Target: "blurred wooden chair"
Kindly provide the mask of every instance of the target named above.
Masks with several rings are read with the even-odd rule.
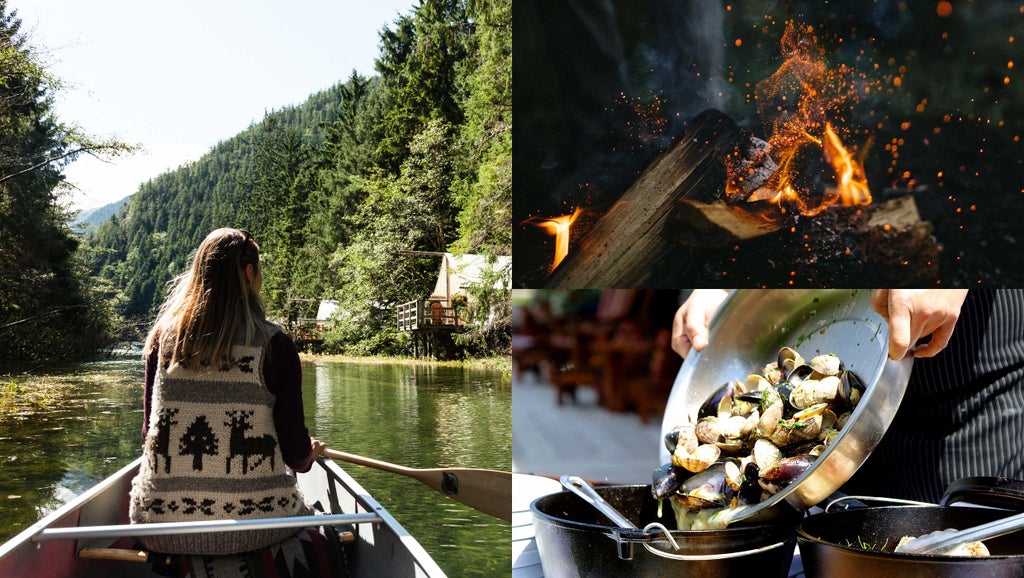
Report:
[[[671,349],[671,331],[667,329],[659,329],[655,335],[651,351],[648,372],[644,375],[628,380],[627,385],[630,399],[642,424],[648,424],[652,413],[664,411],[676,377],[683,360]]]
[[[593,388],[597,393],[597,404],[605,404],[601,390],[602,372],[593,347],[595,343],[600,344],[605,339],[601,333],[584,333],[572,335],[555,335],[550,338],[547,362],[549,381],[557,389],[557,404],[562,405],[566,395],[575,403],[577,387],[584,386]]]

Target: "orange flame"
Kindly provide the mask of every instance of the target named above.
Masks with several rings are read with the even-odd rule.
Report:
[[[757,85],[757,97],[761,118],[771,118],[770,154],[776,159],[778,170],[761,188],[750,196],[748,201],[765,201],[792,206],[805,215],[812,216],[837,203],[847,206],[871,204],[871,196],[862,162],[844,145],[829,119],[839,118],[851,108],[870,81],[843,64],[831,69],[827,66],[824,50],[819,46],[812,27],[788,22],[781,43],[784,61],[772,76]],[[802,152],[809,146],[821,148],[825,160],[835,173],[836,187],[825,192],[816,206],[812,203],[810,191],[803,190],[794,182]]]
[[[864,172],[863,165],[852,157],[843,146],[830,124],[826,124],[825,138],[823,145],[825,159],[834,169],[838,178],[838,190],[840,202],[845,206],[853,206],[870,204],[872,199]]]
[[[537,225],[544,228],[556,238],[555,245],[555,250],[553,262],[551,269],[553,271],[568,254],[569,242],[571,226],[575,221],[581,212],[581,208],[576,208],[572,214],[539,221]]]

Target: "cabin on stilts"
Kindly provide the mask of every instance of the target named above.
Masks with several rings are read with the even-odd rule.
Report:
[[[414,354],[417,358],[421,356],[440,358],[448,357],[448,351],[454,347],[453,333],[466,331],[468,321],[461,316],[461,311],[473,296],[474,288],[485,284],[495,284],[497,289],[509,284],[504,281],[493,281],[495,274],[504,271],[510,273],[500,277],[511,280],[511,257],[501,256],[491,261],[485,255],[417,252],[417,253],[441,256],[440,267],[433,291],[429,296],[400,304],[397,308],[397,322],[398,330],[412,333]]]

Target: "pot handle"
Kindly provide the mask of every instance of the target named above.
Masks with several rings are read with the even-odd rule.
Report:
[[[950,483],[939,504],[947,505],[962,501],[966,501],[972,504],[1001,508],[1018,511],[1024,511],[1024,481],[1017,480],[1000,477],[968,477]]]
[[[829,502],[824,508],[824,512],[828,513],[833,506],[844,501],[859,501],[876,502],[892,504],[918,506],[934,506],[934,504],[916,501],[882,497],[855,495],[849,495],[840,497]]]
[[[633,557],[633,543],[639,543],[651,550],[650,542],[654,541],[663,535],[673,549],[678,551],[681,547],[670,532],[663,524],[656,522],[651,522],[641,530],[634,530],[619,528],[607,535],[617,542],[619,559],[630,561]]]

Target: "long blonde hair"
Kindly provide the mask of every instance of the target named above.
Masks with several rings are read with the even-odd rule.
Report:
[[[247,231],[221,227],[210,233],[197,249],[189,269],[171,281],[169,293],[147,338],[144,350],[147,357],[159,343],[164,368],[176,363],[188,369],[215,368],[230,363],[231,346],[243,338],[246,344],[262,343],[269,337],[264,308],[258,294],[259,285],[255,281],[260,278],[259,247]],[[253,265],[253,280],[246,279],[246,265]]]

